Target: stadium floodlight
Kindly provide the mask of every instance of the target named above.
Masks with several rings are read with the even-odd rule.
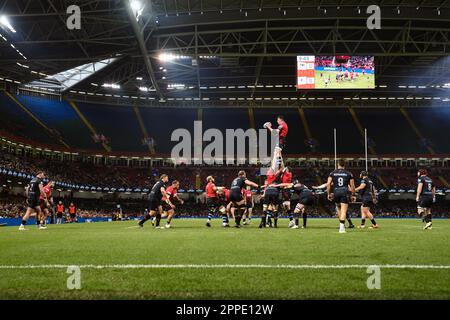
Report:
[[[102,87],[116,89],[120,89],[121,87],[120,85],[114,84],[104,83],[102,86]]]
[[[16,33],[16,31],[11,24],[7,16],[3,15],[1,16],[0,17],[0,25],[4,26],[5,27],[10,31],[13,33]]]
[[[144,8],[143,2],[142,4],[141,1],[135,0],[130,0],[130,6],[132,10],[136,17],[136,20],[139,20],[139,17],[142,15]]]
[[[158,58],[160,61],[167,62],[172,61],[176,59],[176,56],[170,53],[163,53],[161,54],[160,54]]]

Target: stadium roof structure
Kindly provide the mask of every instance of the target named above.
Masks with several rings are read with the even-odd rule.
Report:
[[[7,88],[23,91],[31,86],[61,94],[68,98],[104,102],[161,106],[205,105],[234,106],[246,105],[275,106],[304,105],[308,106],[339,105],[343,102],[361,105],[386,106],[395,104],[412,105],[449,105],[450,31],[450,0],[375,1],[371,0],[281,0],[277,1],[259,0],[88,0],[75,2],[81,8],[81,30],[70,30],[66,23],[69,16],[67,9],[74,2],[66,0],[0,0],[0,14],[11,26],[0,23],[0,81],[8,79]],[[375,55],[377,86],[376,90],[318,90],[296,91],[296,55]],[[60,75],[81,66],[98,64],[105,60],[110,62],[102,68],[95,69],[67,85],[66,78],[55,82],[60,84],[50,90],[45,84]],[[381,7],[381,30],[367,29],[367,7],[375,4]]]

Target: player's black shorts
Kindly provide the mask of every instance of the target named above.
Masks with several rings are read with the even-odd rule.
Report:
[[[246,208],[249,209],[253,208],[253,203],[251,202],[246,202]]]
[[[374,206],[374,203],[372,199],[371,198],[369,199],[364,199],[363,197],[362,202],[362,207],[366,208],[370,208]]]
[[[278,205],[280,202],[279,192],[275,190],[273,192],[272,189],[267,189],[264,196],[264,204],[267,205],[273,204],[274,205]]]
[[[290,199],[291,193],[289,191],[283,190],[281,194],[282,196],[282,200],[285,201],[290,201]]]
[[[216,197],[212,197],[214,198],[206,198],[206,204],[209,210],[213,209],[212,210],[216,209],[219,204],[218,198]]]
[[[167,202],[163,201],[162,204],[162,209],[164,212],[168,212],[168,211],[172,210],[172,208]]]
[[[159,207],[161,204],[161,200],[157,199],[152,199],[152,197],[149,201],[150,205],[149,206],[150,211],[157,211]]]
[[[281,137],[280,135],[279,140],[279,145],[278,145],[281,150],[282,148],[282,150],[286,148],[287,141],[286,137]]]
[[[57,218],[61,219],[63,217],[63,213],[59,212],[56,214]]]
[[[241,193],[239,192],[230,192],[230,201],[233,202],[241,202],[243,199],[243,197]]]
[[[433,203],[433,198],[431,197],[423,197],[423,196],[419,198],[418,207],[421,208],[428,209],[432,207]]]
[[[334,203],[338,204],[342,203],[347,204],[349,203],[349,196],[347,191],[341,191],[337,190],[339,191],[334,192],[334,198],[333,196]]]
[[[33,209],[39,206],[39,199],[33,197],[29,197],[27,200],[27,205],[29,208],[33,208]]]
[[[73,221],[76,217],[76,215],[74,214],[70,214],[71,221],[72,219]]]
[[[299,199],[299,203],[305,206],[311,206],[313,205],[315,200],[313,195],[311,195],[309,196],[302,197]]]

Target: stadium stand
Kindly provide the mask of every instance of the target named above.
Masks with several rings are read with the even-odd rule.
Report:
[[[32,96],[28,95],[16,95],[16,98],[34,114],[45,123],[57,131],[70,146],[74,146],[79,149],[94,150],[98,148],[95,144],[86,127],[72,108],[67,101],[58,101],[60,100]]]
[[[19,137],[22,137],[28,140],[34,141],[47,144],[55,144],[55,142],[45,129],[38,124],[5,93],[0,91],[0,108],[1,116],[0,118],[1,130],[11,133]]]

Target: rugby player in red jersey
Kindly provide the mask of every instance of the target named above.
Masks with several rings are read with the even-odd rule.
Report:
[[[174,202],[176,201],[180,203],[181,205],[185,202],[178,196],[178,192],[180,185],[179,181],[175,180],[174,180],[171,185],[167,188],[165,192],[166,194],[162,199],[162,209],[163,211],[162,218],[166,218],[167,216],[167,221],[165,227],[166,228],[170,228],[171,226],[171,222],[175,213],[175,208]]]
[[[282,197],[283,201],[282,203],[282,207],[286,214],[289,218],[290,222],[289,223],[289,227],[293,227],[292,226],[294,222],[293,212],[291,209],[291,194],[290,189],[284,188],[282,190]],[[281,178],[281,183],[285,184],[289,184],[292,183],[292,179],[293,177],[291,169],[289,167],[285,167],[282,173]]]
[[[53,204],[52,191],[55,184],[54,181],[49,181],[47,185],[43,187],[43,189],[44,193],[40,195],[39,202],[40,207],[41,209],[41,213],[40,215],[36,215],[36,223],[41,230],[47,228],[46,225],[46,220],[49,214],[49,212],[53,210],[54,202]]]
[[[276,165],[271,168],[275,171],[280,168],[283,169],[282,150],[286,147],[288,131],[289,131],[287,123],[284,121],[284,117],[280,115],[277,118],[278,129],[273,129],[270,123],[267,123],[265,126],[272,134],[275,133],[278,135],[278,141],[276,147],[275,146],[274,156],[277,160]]]
[[[221,213],[222,217],[222,226],[225,227],[229,227],[229,214],[232,214],[231,209],[230,193],[230,189],[224,188],[222,188],[218,190],[218,196],[219,212]],[[234,220],[234,216],[233,214],[233,218]]]
[[[267,178],[265,182],[263,209],[263,214],[259,228],[266,227],[266,221],[271,228],[272,226],[272,216],[278,214],[279,194],[279,189],[273,186],[277,181],[281,174],[282,170],[279,170],[275,172],[270,168],[267,174]]]
[[[251,223],[252,214],[254,206],[253,193],[250,186],[247,186],[245,192],[244,190],[244,194],[246,205],[246,209],[243,218],[243,224],[246,225]],[[248,223],[247,221],[248,219]]]
[[[206,197],[206,202],[208,209],[208,215],[206,225],[207,227],[211,227],[211,221],[215,213],[216,214],[217,213],[219,205],[219,197],[218,192],[224,187],[217,187],[215,183],[215,180],[213,176],[208,176],[206,180],[207,180],[207,184],[205,189]]]

